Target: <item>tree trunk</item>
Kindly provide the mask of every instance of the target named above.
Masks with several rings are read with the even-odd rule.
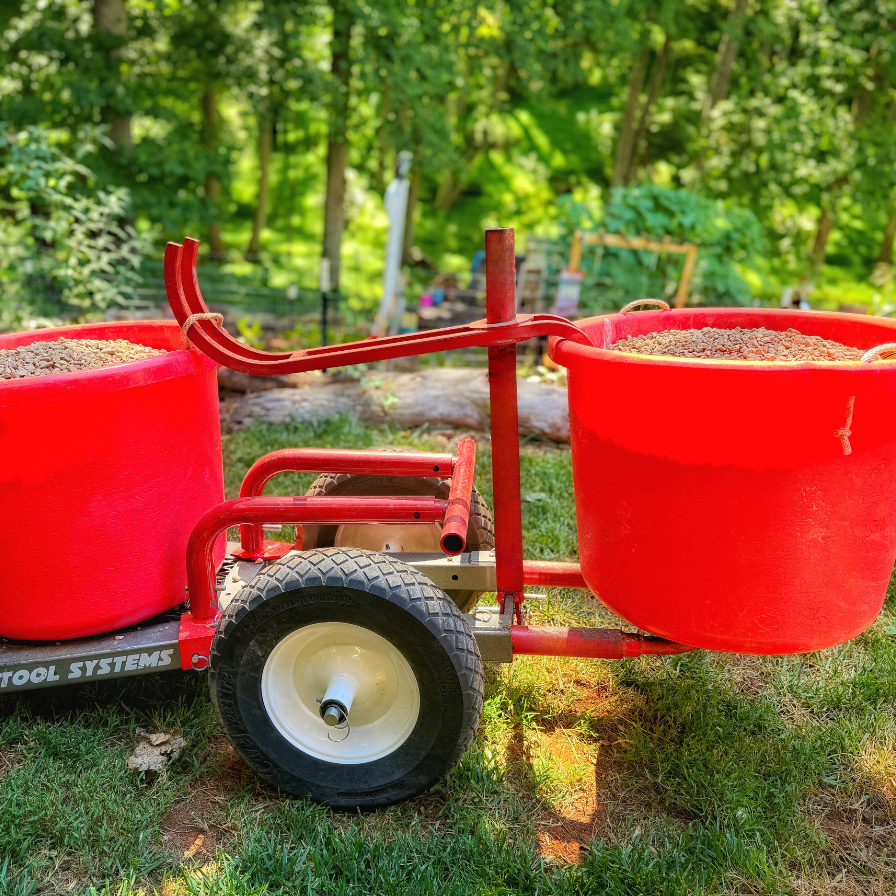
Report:
[[[251,236],[245,254],[254,258],[259,253],[261,232],[266,223],[268,210],[270,187],[270,166],[273,144],[274,124],[269,116],[265,116],[259,123],[259,139],[258,144],[259,166],[259,178],[258,193]]]
[[[877,258],[876,262],[879,264],[883,263],[888,265],[892,264],[894,241],[896,238],[896,209],[890,215],[887,222]]]
[[[438,186],[433,202],[433,208],[437,210],[448,210],[456,203],[462,194],[463,190],[463,179],[457,175],[453,171],[449,170],[445,174]]]
[[[213,256],[222,257],[226,256],[226,248],[221,237],[220,210],[222,195],[222,186],[213,171],[207,171],[204,183],[206,200],[213,213],[212,218],[206,229],[210,252]],[[215,89],[213,85],[206,85],[201,100],[202,117],[201,138],[203,145],[209,150],[215,149],[219,141],[220,117]]]
[[[95,26],[98,32],[114,35],[118,37],[127,37],[128,20],[125,0],[94,0],[93,18]]]
[[[821,202],[822,213],[818,225],[810,254],[810,260],[813,276],[817,276],[825,262],[828,239],[834,227],[841,192],[848,181],[849,174],[843,174],[831,184]]]
[[[878,58],[880,45],[880,40],[875,40],[868,51],[867,68],[867,74],[865,78],[861,79],[852,103],[851,111],[854,123],[858,126],[863,125],[872,107],[872,99],[881,80],[880,75]],[[868,87],[870,81],[872,87]]]
[[[717,54],[715,67],[711,77],[707,96],[702,110],[701,121],[705,121],[717,103],[727,98],[734,66],[738,55],[744,25],[747,0],[736,0],[735,6],[729,15],[726,29],[721,38]]]
[[[421,178],[419,163],[413,169],[410,180],[407,211],[403,238],[402,265],[410,264],[410,254],[414,240],[414,217],[415,207],[418,201]],[[418,147],[416,153],[420,152]]]
[[[350,46],[352,19],[350,12],[340,0],[334,0],[332,7],[333,15],[333,31],[331,49],[331,75],[333,83],[333,95],[330,104],[326,193],[324,215],[323,256],[330,260],[331,283],[334,291],[339,291],[341,244],[345,223],[345,192],[348,149],[347,138],[347,126],[351,67]]]
[[[461,85],[456,95],[446,96],[445,101],[446,117],[450,131],[463,134],[466,127],[464,120],[468,110],[467,91],[470,63],[469,57],[465,54],[462,59],[462,66],[460,76]],[[463,191],[463,175],[449,167],[438,184],[432,206],[436,210],[448,210],[458,201]]]
[[[834,226],[834,218],[826,204],[822,209],[822,213],[814,239],[810,257],[813,272],[813,276],[817,276],[824,264],[828,239]]]
[[[629,83],[628,97],[617,139],[614,166],[611,182],[612,187],[623,186],[627,181],[631,163],[633,146],[635,138],[635,117],[646,74],[649,58],[649,49],[645,47],[641,49],[635,59]]]
[[[124,39],[128,36],[128,18],[125,0],[94,0],[93,13],[94,26],[98,34],[105,34]],[[104,118],[109,125],[109,136],[116,147],[132,144],[131,125],[131,115],[104,108]],[[127,48],[122,45],[112,49],[107,53],[111,68],[116,69],[116,82],[120,85],[120,65],[127,55]]]
[[[282,171],[279,184],[281,192],[285,190],[286,196],[285,204],[286,218],[285,228],[286,242],[291,244],[293,233],[293,212],[296,196],[296,181],[291,177],[295,140],[289,139],[285,129],[282,141],[283,150],[282,165]],[[281,206],[285,203],[281,197],[280,202]]]
[[[667,34],[662,48],[655,61],[649,82],[647,95],[641,112],[636,136],[632,145],[632,154],[628,167],[626,182],[630,180],[642,153],[642,147],[646,140],[651,110],[657,99],[658,99],[670,53],[671,45],[671,37]]]
[[[209,222],[207,229],[207,237],[210,255],[221,260],[226,257],[226,248],[221,233],[221,222],[217,219]],[[222,194],[222,187],[220,182],[213,174],[207,174],[204,183],[205,195],[209,202],[216,210],[220,209]]]
[[[384,86],[382,95],[380,111],[380,124],[377,135],[377,163],[375,175],[375,183],[379,193],[383,194],[388,184],[386,173],[390,168],[389,161],[390,149],[388,135],[389,117],[392,112],[391,98],[388,88]]]
[[[345,224],[345,210],[344,206],[348,147],[346,143],[331,140],[328,144],[327,165],[327,186],[326,191],[324,232],[322,249],[324,257],[330,259],[331,284],[334,291],[339,291],[341,242]]]

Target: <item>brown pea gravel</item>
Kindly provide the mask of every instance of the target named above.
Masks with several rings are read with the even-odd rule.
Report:
[[[5,380],[74,372],[104,367],[125,362],[141,360],[168,353],[164,351],[133,343],[123,339],[110,340],[69,339],[63,337],[54,342],[38,342],[12,349],[0,349],[0,377]]]
[[[792,328],[782,332],[759,328],[744,328],[724,329],[707,327],[702,329],[669,330],[622,339],[607,348],[614,351],[666,357],[756,361],[763,362],[788,361],[820,361],[833,362],[860,361],[864,351],[815,336],[807,336]]]

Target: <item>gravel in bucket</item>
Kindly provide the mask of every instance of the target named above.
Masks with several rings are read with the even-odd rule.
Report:
[[[133,343],[123,339],[111,340],[71,339],[64,338],[51,342],[38,342],[12,349],[0,349],[0,377],[5,380],[74,372],[105,367],[126,362],[142,360],[168,352]]]
[[[701,329],[669,330],[625,338],[609,346],[609,350],[627,353],[667,357],[768,362],[799,361],[843,362],[861,360],[864,351],[815,336],[807,336],[792,328],[782,332],[759,328],[744,328],[724,329],[707,327]]]

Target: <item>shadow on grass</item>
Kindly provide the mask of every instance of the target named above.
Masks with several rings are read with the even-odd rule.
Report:
[[[173,673],[125,682],[107,682],[3,701],[2,754],[8,767],[0,777],[0,850],[9,864],[0,868],[0,896],[28,896],[42,892],[105,892],[118,896],[155,891],[223,896],[252,893],[507,893],[661,894],[710,892],[732,871],[756,879],[767,875],[760,855],[740,834],[711,826],[669,831],[655,830],[625,846],[595,844],[579,866],[552,867],[540,858],[531,829],[530,804],[509,785],[505,771],[479,742],[444,783],[415,802],[363,816],[338,813],[301,801],[284,800],[269,791],[239,786],[226,796],[224,828],[234,833],[220,842],[217,854],[201,865],[171,854],[160,841],[160,823],[173,804],[209,769],[206,746],[216,731],[202,676]],[[184,756],[152,780],[126,770],[136,725],[181,729],[189,741]]]
[[[122,681],[114,681],[35,692],[0,700],[0,854],[8,861],[7,878],[15,872],[20,880],[31,878],[45,886],[50,879],[59,890],[76,889],[83,883],[152,875],[170,860],[160,843],[159,821],[173,800],[203,768],[199,758],[214,726],[205,680],[194,674],[176,672]],[[137,725],[153,730],[172,729],[183,731],[188,743],[184,756],[155,776],[135,774],[126,767],[126,759],[133,749]],[[10,891],[0,880],[0,895]]]
[[[822,781],[837,748],[823,728],[811,725],[799,727],[787,723],[769,697],[740,695],[715,669],[711,655],[700,652],[683,657],[648,663],[627,663],[620,669],[619,684],[635,689],[645,698],[638,723],[630,732],[629,763],[640,769],[665,804],[676,807],[703,824],[739,832],[746,839],[774,851],[798,845],[798,852],[804,859],[818,853],[822,843],[800,809],[808,792]]]

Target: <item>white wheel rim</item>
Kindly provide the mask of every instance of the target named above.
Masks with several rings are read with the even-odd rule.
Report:
[[[334,547],[354,547],[384,553],[397,553],[401,552],[428,553],[441,552],[441,538],[442,528],[440,524],[395,525],[391,524],[342,524],[337,530],[334,540]]]
[[[302,627],[283,638],[270,653],[262,674],[262,694],[265,707],[274,726],[293,746],[319,759],[346,764],[370,762],[392,753],[402,745],[413,730],[419,714],[420,694],[414,673],[402,653],[385,638],[363,627],[341,622],[326,622]],[[336,676],[346,676],[354,682],[355,692],[346,729],[330,727],[321,719],[319,702]]]

